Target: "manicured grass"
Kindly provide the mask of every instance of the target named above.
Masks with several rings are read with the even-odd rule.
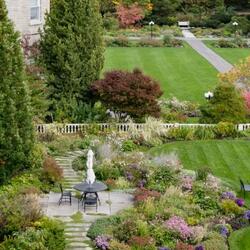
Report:
[[[250,236],[249,238],[250,232],[250,227],[249,227],[233,232],[229,239],[230,250],[249,250],[250,248]]]
[[[243,48],[216,48],[211,45],[211,41],[206,41],[206,44],[217,53],[226,60],[232,64],[236,64],[240,62],[239,61],[249,56],[250,56],[250,47],[249,49],[247,48],[241,49]]]
[[[116,69],[131,70],[136,67],[142,69],[147,74],[158,80],[160,83],[164,92],[164,98],[173,95],[180,99],[201,102],[203,101],[203,93],[214,87],[217,81],[217,71],[203,58],[189,46],[185,44],[185,48],[106,48],[106,57],[104,71]]]
[[[214,175],[220,177],[235,188],[239,189],[239,175],[250,184],[250,163],[249,159],[250,153],[250,142],[247,140],[211,140],[207,141],[193,141],[177,142],[169,143],[159,147],[153,148],[150,152],[157,155],[168,152],[176,151],[180,158],[185,168],[195,170],[206,165],[212,169]]]

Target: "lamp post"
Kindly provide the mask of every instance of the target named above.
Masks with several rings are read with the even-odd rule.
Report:
[[[153,36],[153,25],[156,24],[152,21],[150,21],[149,24],[151,28],[151,40]]]
[[[211,92],[209,91],[205,93],[204,96],[207,100],[211,100],[209,99],[213,98],[214,94]]]
[[[238,22],[234,21],[232,24],[234,27],[235,33],[235,37],[237,34],[237,26],[239,25]]]

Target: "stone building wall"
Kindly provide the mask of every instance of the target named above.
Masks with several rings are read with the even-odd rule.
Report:
[[[34,0],[9,0],[5,0],[8,11],[9,18],[13,21],[16,28],[21,34],[22,35],[30,35],[30,36],[33,41],[38,39],[39,37],[39,29],[43,30],[42,29],[45,22],[45,15],[46,11],[49,11],[50,4],[50,0],[36,0],[40,2],[40,6],[39,19],[35,20],[31,20],[31,11],[32,1],[33,1],[34,4]]]

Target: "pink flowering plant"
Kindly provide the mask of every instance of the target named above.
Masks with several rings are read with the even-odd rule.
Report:
[[[184,219],[178,216],[173,216],[165,222],[164,225],[167,229],[173,232],[178,234],[182,240],[187,240],[193,236],[193,232],[191,227],[189,227],[187,223],[186,223]]]
[[[191,191],[193,186],[193,180],[191,176],[184,176],[182,179],[182,181],[181,185],[183,190],[186,191]]]

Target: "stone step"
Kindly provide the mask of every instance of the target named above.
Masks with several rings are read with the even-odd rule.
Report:
[[[86,235],[84,233],[80,232],[65,232],[66,239],[67,238],[79,238],[84,239]]]
[[[73,247],[89,247],[89,245],[83,242],[70,242],[68,245],[68,246]]]

